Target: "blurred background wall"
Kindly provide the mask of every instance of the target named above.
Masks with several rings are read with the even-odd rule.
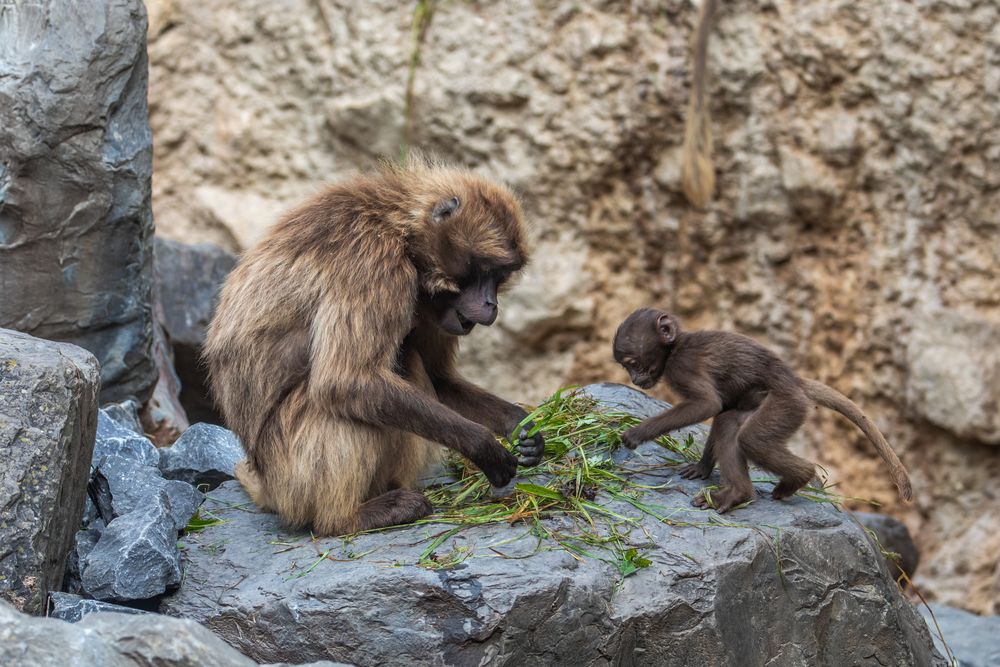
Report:
[[[708,59],[719,193],[707,212],[693,209],[680,194],[679,156],[690,73],[688,45],[698,8],[690,0],[443,2],[304,0],[149,0],[150,111],[154,137],[154,214],[159,235],[189,242],[210,241],[237,252],[254,243],[279,214],[327,181],[371,164],[381,155],[398,156],[405,143],[509,182],[520,194],[533,227],[535,263],[502,305],[499,324],[466,340],[463,365],[468,375],[515,401],[536,402],[561,385],[598,380],[628,381],[610,357],[610,339],[620,319],[639,305],[658,305],[678,312],[687,326],[738,329],[772,346],[800,371],[844,391],[873,416],[913,473],[917,502],[901,507],[871,447],[846,420],[817,410],[796,445],[825,468],[844,494],[875,499],[908,524],[924,554],[917,584],[934,598],[983,613],[1000,613],[1000,499],[995,481],[1000,469],[1000,8],[994,0],[901,1],[791,0],[723,2]]]

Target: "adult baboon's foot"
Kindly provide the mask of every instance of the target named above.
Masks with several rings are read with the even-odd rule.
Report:
[[[362,504],[358,511],[358,520],[359,530],[369,530],[410,523],[426,516],[433,511],[433,506],[422,493],[411,489],[395,489],[374,498]]]

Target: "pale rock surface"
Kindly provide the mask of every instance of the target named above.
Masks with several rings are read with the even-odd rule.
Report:
[[[35,618],[20,613],[0,599],[0,665],[16,667],[151,667],[254,667],[258,664],[228,646],[208,630],[192,621],[151,614],[120,613],[105,610],[87,614],[78,622],[71,623],[54,618]],[[341,664],[323,661],[300,667],[347,667]]]

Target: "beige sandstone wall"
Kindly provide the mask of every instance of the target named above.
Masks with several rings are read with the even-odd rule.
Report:
[[[628,378],[610,362],[609,341],[618,320],[638,305],[659,304],[674,309],[692,327],[726,327],[748,333],[776,348],[802,372],[839,388],[868,409],[912,470],[918,502],[900,507],[878,461],[859,433],[829,413],[816,412],[798,446],[825,467],[844,493],[878,499],[910,526],[923,550],[922,589],[941,600],[981,612],[1000,613],[1000,494],[994,485],[1000,468],[1000,10],[993,0],[725,2],[711,48],[713,126],[717,136],[718,197],[706,213],[686,205],[679,187],[679,154],[689,73],[687,44],[697,9],[690,1],[576,2],[441,2],[422,48],[415,81],[414,145],[508,181],[521,193],[534,227],[536,261],[504,305],[499,325],[468,340],[464,363],[470,376],[515,399],[534,402],[564,383]],[[150,102],[155,140],[154,208],[159,234],[187,241],[214,241],[236,251],[252,243],[277,214],[324,182],[401,149],[413,3],[334,0],[150,0]]]

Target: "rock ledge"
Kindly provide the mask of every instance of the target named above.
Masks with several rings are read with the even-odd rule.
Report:
[[[942,664],[922,619],[900,593],[876,549],[848,513],[800,498],[778,503],[766,498],[724,517],[690,507],[689,501],[701,484],[684,481],[670,468],[652,473],[627,473],[633,481],[664,487],[646,492],[643,502],[659,505],[671,522],[659,522],[620,502],[603,503],[626,516],[641,518],[628,535],[630,543],[641,546],[651,565],[624,579],[608,563],[541,546],[524,525],[490,525],[464,529],[435,548],[438,555],[466,549],[463,562],[450,569],[429,569],[416,565],[432,540],[453,526],[423,525],[346,539],[311,540],[308,534],[289,532],[275,516],[257,511],[237,482],[227,482],[207,496],[205,508],[228,521],[187,537],[187,567],[184,586],[162,603],[163,612],[200,621],[244,653],[262,662],[337,659],[364,665],[677,664],[846,664],[923,665]],[[595,385],[586,389],[601,402],[645,416],[661,409],[663,404],[619,385]],[[647,442],[623,466],[638,468],[664,451]],[[550,531],[566,518],[546,519]]]

